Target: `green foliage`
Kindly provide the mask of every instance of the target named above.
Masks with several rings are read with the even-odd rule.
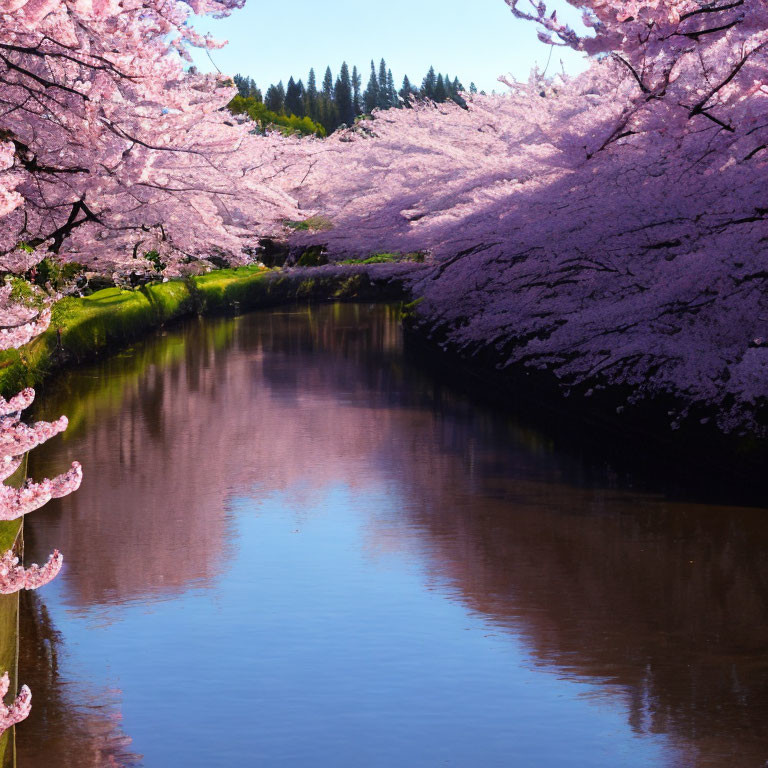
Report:
[[[65,262],[49,255],[38,263],[28,274],[29,279],[39,286],[44,286],[49,282],[54,289],[60,290],[73,282],[78,275],[85,271],[85,266],[76,262]]]
[[[264,100],[267,110],[276,114],[283,114],[284,110],[285,96],[285,90],[281,80],[277,86],[271,85],[267,90]]]
[[[251,97],[243,97],[237,94],[227,106],[233,114],[244,114],[251,118],[254,122],[258,123],[262,131],[272,128],[277,128],[287,134],[315,135],[321,137],[326,136],[326,129],[306,116],[300,117],[296,115],[288,116],[271,111],[267,105]]]
[[[301,267],[312,267],[323,266],[329,263],[326,255],[325,250],[322,246],[311,246],[304,251],[296,264]]]
[[[393,252],[385,252],[373,254],[365,259],[350,259],[338,262],[341,264],[350,265],[366,265],[382,263],[403,262],[407,261],[421,263],[424,261],[425,255],[423,252],[412,252],[404,254]]]
[[[25,279],[13,276],[6,278],[6,283],[12,284],[10,299],[14,302],[33,308],[40,309],[44,306],[46,297],[42,292]]]
[[[367,87],[363,95],[363,104],[366,113],[370,114],[379,104],[379,97],[380,85],[377,77],[375,64],[373,60],[371,62],[371,71]]]
[[[351,126],[364,113],[369,114],[376,108],[384,110],[406,106],[412,96],[439,101],[453,101],[466,109],[466,103],[460,95],[464,88],[458,79],[439,74],[431,67],[420,89],[413,86],[406,75],[399,93],[396,87],[393,75],[382,58],[377,67],[372,59],[370,76],[365,92],[361,90],[362,78],[357,66],[353,67],[351,74],[347,64],[343,61],[338,77],[334,78],[331,68],[327,66],[319,88],[315,69],[310,69],[306,87],[291,75],[285,88],[282,81],[268,88],[262,102],[261,93],[252,79],[237,74],[234,79],[240,93],[229,105],[234,114],[247,114],[264,129],[277,126],[287,133],[315,134],[322,137],[330,134],[343,125]]]
[[[239,74],[235,74],[233,80],[234,84],[238,89],[239,95],[243,97],[253,97],[259,102],[263,101],[262,93],[253,79]]]
[[[159,252],[155,250],[150,251],[145,253],[144,256],[152,265],[156,272],[162,273],[166,269],[167,265],[166,263],[162,261]]]
[[[333,229],[333,224],[329,218],[319,216],[313,216],[301,221],[292,221],[290,220],[284,221],[284,226],[294,231],[327,231]]]
[[[352,81],[347,63],[343,62],[339,77],[336,82],[334,92],[336,108],[340,122],[349,126],[353,125],[356,117],[353,96]]]
[[[288,116],[305,117],[304,98],[305,98],[304,87],[300,79],[297,84],[291,76],[286,89],[284,106],[284,110]]]
[[[80,361],[117,348],[138,339],[152,329],[182,317],[198,314],[215,314],[249,310],[297,300],[328,300],[335,297],[348,298],[364,296],[374,299],[400,299],[404,288],[389,279],[377,286],[369,276],[315,273],[317,277],[309,279],[300,274],[280,273],[255,265],[246,267],[218,270],[192,278],[148,285],[134,291],[108,288],[83,298],[67,297],[54,304],[51,327],[23,348],[0,351],[0,394],[8,398],[26,386],[35,386],[51,371],[71,361]],[[326,257],[320,247],[314,251],[318,261]]]
[[[417,309],[419,305],[425,298],[421,297],[413,301],[401,304],[400,313],[401,318],[405,321],[415,318],[417,313]]]

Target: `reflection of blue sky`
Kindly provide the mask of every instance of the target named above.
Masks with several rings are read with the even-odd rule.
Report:
[[[286,81],[290,75],[305,80],[310,67],[315,67],[319,85],[326,67],[330,64],[335,77],[343,60],[362,69],[364,88],[369,75],[371,58],[387,60],[399,89],[404,73],[418,85],[431,64],[438,70],[460,78],[467,88],[472,80],[482,89],[506,90],[497,83],[497,77],[508,72],[523,80],[537,61],[543,69],[550,50],[538,42],[533,26],[514,18],[504,0],[393,0],[377,5],[360,4],[357,0],[335,0],[331,4],[310,0],[276,3],[247,0],[245,8],[224,20],[201,19],[194,24],[198,30],[230,41],[225,49],[212,52],[213,59],[222,72],[250,74],[264,90],[271,82]],[[571,73],[583,67],[583,56],[561,47],[554,52],[552,66],[558,72],[561,58]],[[579,13],[563,0],[546,3],[550,9],[557,9],[559,18],[578,26]],[[198,52],[194,60],[205,71],[213,67],[204,53]],[[528,8],[528,0],[521,0],[520,8]]]
[[[289,493],[233,501],[234,558],[209,589],[193,589],[159,604],[109,605],[84,614],[68,613],[55,589],[44,596],[68,653],[61,674],[121,692],[124,729],[149,767],[274,766],[562,766],[565,754],[571,766],[656,766],[664,764],[669,742],[661,736],[641,737],[631,731],[621,697],[604,696],[600,684],[569,681],[533,660],[518,637],[466,609],[452,588],[428,572],[429,559],[397,510],[404,501],[391,484],[372,480],[361,490],[337,485],[298,514]],[[401,539],[406,546],[378,547],[371,525]]]

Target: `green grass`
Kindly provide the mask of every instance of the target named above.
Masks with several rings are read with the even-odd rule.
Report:
[[[313,216],[304,220],[298,221],[286,220],[283,222],[284,226],[294,231],[317,231],[319,232],[332,230],[334,225],[331,220],[326,217],[320,216]]]
[[[57,363],[62,356],[75,361],[90,357],[140,337],[150,329],[175,318],[191,313],[193,306],[191,291],[182,281],[147,286],[137,291],[127,291],[116,288],[105,289],[84,298],[64,298],[54,306],[51,325],[46,332],[21,349],[0,353],[0,392],[7,396],[27,386],[35,386]]]
[[[229,314],[298,301],[350,300],[363,297],[367,300],[400,298],[401,287],[387,281],[378,284],[367,275],[327,275],[319,272],[310,279],[300,273],[286,273],[255,266],[217,270],[204,275],[145,286],[135,290],[108,288],[83,298],[68,297],[55,304],[49,329],[22,349],[0,352],[0,395],[11,396],[26,386],[37,386],[49,373],[65,364],[82,361],[125,346],[142,337],[149,331],[181,317],[208,314]]]
[[[364,259],[349,259],[339,262],[340,264],[351,265],[366,265],[382,263],[388,263],[408,261],[416,262],[420,263],[424,261],[424,254],[421,252],[412,252],[404,254],[396,252],[383,252],[374,254]]]
[[[19,597],[17,593],[10,595],[0,595],[0,675],[8,670],[10,681],[9,691],[5,699],[6,704],[10,704],[18,693],[17,668],[18,620]],[[0,521],[0,554],[15,546],[22,524],[21,520]],[[9,729],[0,738],[0,767],[9,768],[15,764],[13,729]],[[5,482],[9,485],[18,487],[26,476],[26,457],[19,470]]]
[[[0,674],[8,670],[10,681],[9,691],[5,699],[6,704],[12,703],[18,691],[17,668],[18,613],[19,601],[18,593],[10,595],[0,595]],[[14,747],[14,729],[10,728],[0,736],[0,767],[9,768],[15,764]]]

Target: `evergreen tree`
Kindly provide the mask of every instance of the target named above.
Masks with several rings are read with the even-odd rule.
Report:
[[[437,79],[435,74],[434,67],[430,67],[430,68],[422,83],[422,93],[426,98],[434,99],[435,95],[435,91],[437,83]]]
[[[238,73],[234,75],[233,79],[234,83],[238,90],[238,94],[244,98],[246,98],[250,95],[249,90],[249,78],[243,76]]]
[[[260,90],[253,79],[239,74],[236,74],[233,79],[238,90],[238,94],[244,98],[253,98],[260,103],[262,100],[262,94]]]
[[[285,93],[282,81],[277,86],[271,85],[267,90],[265,98],[265,104],[268,110],[277,114],[282,114],[284,109]]]
[[[331,68],[327,66],[323,81],[322,91],[320,97],[320,110],[319,119],[328,134],[332,133],[339,125],[339,120],[334,97],[334,86]]]
[[[284,107],[286,114],[300,117],[304,117],[303,90],[303,84],[300,88],[291,75],[286,89]]]
[[[325,99],[332,101],[334,97],[332,72],[330,66],[328,66],[324,76],[322,90],[322,94]]]
[[[473,81],[472,83],[471,81],[469,90],[470,94],[476,94],[479,92],[478,91],[477,87]]]
[[[344,125],[350,126],[354,124],[355,114],[353,99],[352,81],[350,77],[349,69],[347,63],[343,62],[341,68],[339,77],[336,82],[335,93],[335,99],[336,107],[339,119]]]
[[[436,84],[434,92],[434,100],[439,103],[446,102],[448,95],[445,86],[444,80],[442,75],[438,75]]]
[[[459,81],[458,77],[455,77],[451,87],[453,95],[458,96],[461,92],[465,91],[463,84]]]
[[[386,109],[391,106],[387,86],[387,69],[385,60],[382,58],[379,65],[378,80],[379,91],[377,104],[379,108]]]
[[[407,75],[403,79],[402,89],[399,91],[399,95],[403,101],[403,102],[406,107],[410,106],[410,97],[414,94],[414,90]]]
[[[364,94],[364,107],[366,113],[370,113],[378,106],[379,100],[379,85],[376,74],[375,62],[371,61],[371,74],[369,80],[368,85]]]
[[[309,72],[307,85],[305,91],[304,97],[305,107],[305,113],[312,121],[317,121],[318,117],[318,95],[315,72],[312,67]]]
[[[354,66],[352,74],[353,104],[355,115],[358,116],[362,114],[361,91],[362,78],[356,66]]]
[[[393,75],[390,68],[387,73],[387,95],[390,107],[399,107],[400,105],[398,95],[394,83]]]

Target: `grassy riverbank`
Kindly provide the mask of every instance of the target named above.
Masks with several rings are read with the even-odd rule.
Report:
[[[0,674],[8,670],[10,681],[9,691],[5,699],[6,704],[12,703],[18,691],[17,669],[18,651],[18,628],[19,594],[0,595]],[[21,519],[12,521],[0,521],[0,554],[16,546],[22,526]],[[10,768],[15,765],[14,750],[14,729],[9,729],[0,736],[0,768]],[[26,462],[25,460],[19,470],[5,482],[9,485],[18,486],[26,476]]]
[[[401,281],[390,276],[377,278],[371,269],[326,270],[319,269],[284,272],[257,267],[215,271],[205,275],[146,286],[133,290],[109,288],[83,298],[64,298],[54,306],[52,323],[47,331],[24,348],[0,353],[0,394],[7,397],[27,386],[35,386],[53,370],[65,364],[89,359],[134,341],[153,329],[190,315],[235,313],[293,301],[322,301],[398,299],[404,295]]]

